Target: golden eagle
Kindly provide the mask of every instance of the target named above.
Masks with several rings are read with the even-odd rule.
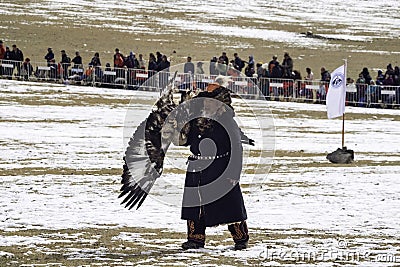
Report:
[[[121,192],[118,198],[125,197],[121,204],[123,204],[131,210],[137,203],[137,210],[146,198],[156,179],[160,177],[162,173],[165,154],[171,141],[162,142],[162,129],[168,116],[177,106],[173,99],[174,83],[177,72],[172,76],[166,89],[156,103],[151,113],[138,127],[133,135],[130,139],[123,160],[124,160]]]

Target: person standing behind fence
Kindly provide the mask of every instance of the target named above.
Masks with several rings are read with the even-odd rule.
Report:
[[[273,59],[268,63],[268,70],[271,76],[273,68],[275,67],[275,63],[278,63],[279,66],[279,63],[277,59],[277,55],[275,55],[271,58]]]
[[[367,82],[363,75],[364,71],[360,73],[358,78],[356,81],[356,94],[352,93],[354,92],[349,92],[347,93],[348,97],[347,97],[349,101],[353,102],[357,102],[357,106],[361,106],[363,104],[367,102],[366,97],[367,87],[370,82],[370,80],[367,84]]]
[[[163,54],[162,59],[160,63],[157,68],[158,72],[159,71],[169,72],[170,62],[168,60],[166,55],[164,55]]]
[[[32,76],[33,70],[33,68],[30,62],[30,58],[26,58],[22,65],[21,74],[22,78],[26,81],[29,80],[29,77]]]
[[[399,66],[395,66],[394,71],[393,79],[394,81],[394,85],[396,86],[400,86],[400,70]]]
[[[187,61],[184,65],[184,73],[189,73],[193,75],[194,73],[194,66],[193,62],[191,62],[192,59],[189,55],[187,58]]]
[[[197,62],[195,74],[201,75],[205,74],[205,72],[203,68],[203,62],[199,61],[200,62]]]
[[[74,68],[81,68],[83,67],[82,64],[83,66],[82,61],[82,57],[80,55],[79,51],[77,51],[75,52],[75,56],[72,60],[72,61],[74,64]]]
[[[170,62],[168,60],[166,55],[162,55],[162,60],[160,64],[158,64],[157,69],[160,73],[161,71],[159,78],[159,85],[161,89],[164,89],[168,83],[169,75]]]
[[[256,72],[255,65],[255,63],[254,56],[252,55],[249,56],[249,61],[246,63],[248,64],[245,69],[244,71],[246,76],[247,77],[252,78]]]
[[[370,82],[372,79],[372,77],[371,77],[367,67],[364,67],[361,73],[360,73],[363,77],[365,81],[366,84],[370,84]]]
[[[288,52],[285,52],[284,54],[284,58],[282,63],[283,73],[283,78],[287,78],[288,79],[292,78],[293,65],[293,61],[291,57],[290,57]]]
[[[331,77],[331,73],[330,75],[329,71],[327,71],[325,67],[321,67],[321,81],[330,82]]]
[[[224,77],[227,73],[228,68],[228,64],[226,64],[223,56],[220,56],[216,65],[216,70],[218,74],[219,75],[223,75]]]
[[[378,70],[378,73],[376,79],[376,85],[383,85],[383,80],[384,82],[385,76],[383,74],[382,70]]]
[[[51,61],[55,58],[54,54],[52,50],[53,49],[49,47],[47,50],[47,53],[44,58],[46,59],[48,67],[49,66],[50,66]]]
[[[157,71],[157,67],[156,58],[154,54],[152,53],[149,54],[148,72],[148,74],[149,78],[150,77],[154,75]]]
[[[118,48],[116,48],[115,51],[114,58],[113,56],[114,67],[116,71],[117,77],[118,78],[122,78],[124,75],[124,70],[122,69],[125,65],[124,61],[124,57],[122,53],[121,54]]]
[[[6,45],[6,50],[4,56],[3,63],[6,64],[13,64],[11,52],[10,48],[7,46]],[[12,79],[13,69],[14,68],[3,67],[3,75],[5,75],[10,79]]]
[[[11,60],[15,61],[14,62],[14,67],[18,68],[17,69],[17,76],[20,76],[21,68],[22,63],[24,60],[23,52],[14,44],[12,46],[11,56]]]
[[[391,63],[390,62],[387,66],[387,67],[386,71],[384,75],[386,78],[386,75],[390,75],[393,79],[394,70]]]
[[[146,62],[143,57],[143,54],[140,54],[138,55],[139,69],[141,69],[145,70],[146,66]]]
[[[215,56],[210,60],[209,71],[210,75],[218,75],[217,64],[218,60],[216,56]]]
[[[242,71],[242,70],[245,66],[245,64],[243,60],[239,57],[238,53],[234,53],[234,58],[233,67],[240,72]]]
[[[314,98],[314,90],[312,89],[308,89],[304,87],[305,88],[299,88],[299,92],[300,96],[304,97],[305,96],[307,100],[308,99]],[[306,84],[310,84],[311,86],[313,79],[314,81],[314,75],[311,69],[312,68],[307,67],[306,69],[306,73],[307,73],[304,79],[306,82]],[[320,90],[321,89],[317,90],[320,91]],[[320,98],[319,96],[318,98]]]
[[[0,40],[0,60],[4,59],[5,53],[6,51],[2,40]]]
[[[80,55],[79,51],[77,51],[75,52],[75,56],[72,60],[72,63],[74,63],[73,70],[71,73],[72,75],[77,74],[81,76],[83,75],[83,70],[82,57]]]
[[[132,69],[138,69],[139,67],[139,63],[136,57],[134,52],[131,51],[128,57],[126,58],[125,63],[126,67]]]
[[[100,57],[98,52],[96,52],[92,58],[90,64],[91,65],[94,67],[99,67],[101,66],[101,62]]]
[[[306,70],[307,75],[303,78],[305,79],[303,80],[310,81],[314,80],[314,75],[311,69],[312,68],[307,67]]]
[[[101,66],[101,62],[100,57],[98,52],[95,52],[94,56],[92,58],[90,63],[88,64],[93,66],[95,75],[98,81],[100,81],[102,79],[103,75],[102,69],[100,68]]]
[[[275,61],[274,65],[270,74],[270,78],[273,79],[281,79],[282,77],[282,69],[278,61]],[[279,88],[277,87],[272,87],[272,90],[274,95],[274,99],[275,101],[279,101],[279,94],[280,96]]]
[[[228,65],[229,64],[229,60],[227,56],[226,52],[222,52],[222,55],[219,57],[223,59],[225,65]]]
[[[0,40],[0,64],[4,58],[6,51],[2,40]],[[3,67],[0,66],[0,76],[3,75]]]
[[[156,62],[158,66],[161,62],[162,60],[162,55],[158,50],[156,53]]]
[[[70,57],[67,55],[65,50],[61,50],[61,61],[60,61],[63,71],[63,77],[61,77],[65,79],[68,78],[68,69],[70,65],[71,61]]]

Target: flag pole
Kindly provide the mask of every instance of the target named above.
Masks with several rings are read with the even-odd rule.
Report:
[[[344,132],[345,118],[345,114],[343,114],[342,117],[342,148],[344,148]]]
[[[342,150],[344,147],[344,133],[345,117],[345,113],[343,113],[342,118]],[[347,88],[347,59],[343,59],[344,61],[344,79],[345,85]],[[344,98],[344,102],[346,102],[346,93],[345,91]],[[345,106],[345,103],[344,104]]]

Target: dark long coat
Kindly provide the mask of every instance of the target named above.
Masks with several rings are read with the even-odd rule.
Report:
[[[246,211],[239,183],[240,175],[242,167],[242,156],[241,131],[237,124],[233,119],[234,113],[231,109],[223,113],[219,118],[215,120],[203,118],[198,118],[191,121],[186,145],[190,145],[190,151],[199,158],[189,157],[185,182],[185,186],[182,207],[182,214],[181,218],[185,220],[199,220],[200,216],[204,216],[206,226],[213,226],[221,224],[227,224],[242,221],[247,219]],[[213,156],[208,160],[203,157]]]

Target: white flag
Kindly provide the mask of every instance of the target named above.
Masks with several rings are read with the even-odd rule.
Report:
[[[326,97],[327,115],[329,119],[335,118],[343,115],[345,111],[346,84],[345,65],[342,65],[333,72],[332,73],[327,95]]]

